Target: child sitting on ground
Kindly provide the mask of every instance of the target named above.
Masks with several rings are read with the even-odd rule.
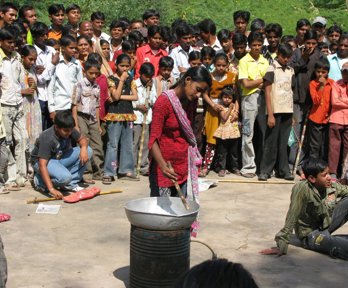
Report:
[[[85,164],[91,158],[92,150],[88,145],[88,139],[82,135],[75,129],[75,121],[70,110],[64,110],[62,111],[57,111],[53,126],[43,132],[36,141],[35,146],[31,154],[31,161],[35,174],[33,184],[34,188],[40,191],[47,192],[57,199],[61,199],[64,195],[57,189],[63,189],[75,192],[84,189],[77,184],[82,180],[83,174],[87,167]],[[79,144],[77,147],[72,148],[72,140]]]
[[[87,183],[94,184],[94,182],[91,178],[95,180],[102,180],[103,168],[103,144],[101,138],[101,132],[99,112],[100,102],[100,89],[96,81],[96,80],[100,73],[100,64],[96,61],[88,60],[84,63],[85,73],[85,77],[76,84],[73,91],[72,102],[72,111],[75,122],[75,129],[79,131],[83,135],[88,137],[90,145],[93,150],[93,153],[91,161],[87,163],[87,173],[93,174],[89,176],[85,175],[83,180]]]
[[[238,138],[240,138],[240,133],[238,121],[239,117],[239,105],[237,99],[236,94],[231,86],[228,86],[222,90],[220,94],[220,99],[223,109],[219,113],[220,118],[220,122],[219,126],[215,132],[214,136],[217,140],[217,156],[218,162],[217,166],[219,171],[218,174],[220,177],[224,177],[226,173],[226,160],[229,155],[231,162],[231,172],[237,175],[240,174],[238,167]]]

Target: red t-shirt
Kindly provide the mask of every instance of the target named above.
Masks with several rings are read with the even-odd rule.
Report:
[[[188,172],[188,149],[189,145],[182,131],[172,106],[168,98],[162,94],[158,98],[153,108],[153,113],[148,146],[150,151],[155,141],[157,140],[163,157],[166,162],[170,161],[174,170],[178,175],[178,183],[181,184],[187,180]],[[173,182],[163,175],[155,160],[153,164],[154,166],[155,178],[159,187],[170,187],[174,186]],[[191,124],[192,122],[197,103],[191,102],[185,110]]]

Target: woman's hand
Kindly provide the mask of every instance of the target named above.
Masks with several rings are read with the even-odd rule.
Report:
[[[267,124],[269,128],[273,128],[275,125],[275,119],[274,115],[268,115],[268,117]]]
[[[223,108],[220,104],[216,104],[213,106],[213,110],[217,112],[219,112],[223,110]]]
[[[58,199],[62,199],[63,198],[63,194],[59,191],[57,190],[53,187],[54,188],[49,189],[49,192],[54,198]]]
[[[164,176],[174,181],[177,181],[177,176],[178,176],[175,172],[173,168],[172,168],[170,164],[169,166],[167,162],[166,165],[160,166],[160,168]]]
[[[126,81],[129,76],[128,72],[126,71],[124,71],[120,77],[120,81],[124,81],[122,82]]]

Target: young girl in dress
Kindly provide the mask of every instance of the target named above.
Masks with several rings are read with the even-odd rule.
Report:
[[[136,119],[136,116],[133,110],[132,101],[137,101],[138,99],[135,81],[133,79],[128,73],[131,65],[131,60],[129,56],[125,54],[118,55],[116,62],[116,73],[108,78],[108,81],[110,97],[107,99],[106,112],[104,119],[106,121],[108,137],[107,148],[105,156],[105,164],[104,169],[103,184],[111,184],[112,178],[118,171],[118,178],[126,180],[139,180],[134,173],[134,160],[132,156],[133,130],[133,123]]]
[[[226,54],[222,53],[218,53],[215,57],[214,62],[215,69],[213,73],[211,73],[212,77],[212,87],[210,93],[210,95],[206,94],[203,95],[203,99],[207,104],[207,108],[205,118],[205,126],[203,131],[206,136],[206,142],[207,142],[204,160],[203,165],[201,169],[200,176],[205,177],[208,173],[215,154],[216,139],[214,136],[214,134],[219,125],[219,113],[223,110],[223,106],[220,104],[219,97],[222,89],[226,86],[230,86],[234,87],[235,85],[237,74],[233,72],[228,71],[229,62]]]
[[[240,174],[238,167],[238,138],[240,138],[240,132],[238,123],[239,109],[239,105],[237,99],[236,94],[232,86],[228,86],[222,90],[220,96],[220,100],[223,107],[219,112],[220,120],[219,128],[215,131],[214,136],[217,140],[217,150],[218,174],[220,177],[224,177],[226,173],[226,159],[230,156],[231,162],[231,169],[232,173],[236,174]]]

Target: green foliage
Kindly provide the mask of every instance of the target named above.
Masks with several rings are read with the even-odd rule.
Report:
[[[126,16],[130,19],[141,19],[142,13],[147,9],[154,8],[160,11],[161,15],[161,22],[168,25],[175,19],[180,18],[185,19],[191,23],[196,23],[205,18],[210,18],[215,21],[219,29],[225,28],[232,29],[233,25],[233,12],[240,9],[249,10],[251,13],[251,19],[258,17],[264,19],[267,23],[274,22],[280,23],[283,26],[285,34],[295,34],[294,30],[297,20],[301,18],[307,18],[311,20],[320,15],[328,19],[328,27],[334,23],[339,23],[346,31],[348,28],[347,5],[345,0],[304,0],[300,1],[272,0],[261,0],[257,1],[249,0],[209,0],[205,1],[199,0],[144,0],[140,1],[136,0],[119,0],[115,1],[107,0],[60,0],[59,2],[66,6],[72,3],[78,4],[82,9],[84,20],[88,20],[90,15],[94,11],[100,11],[104,12],[107,18],[107,25],[111,20]],[[37,8],[39,17],[45,22],[49,24],[49,19],[47,13],[47,7],[53,3],[57,3],[50,0],[39,0],[37,1],[30,1],[32,5]],[[19,4],[30,3],[28,0],[18,0]]]

